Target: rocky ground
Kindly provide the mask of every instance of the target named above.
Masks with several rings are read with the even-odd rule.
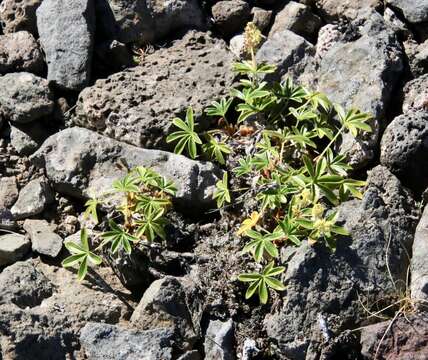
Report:
[[[424,306],[428,299],[428,208],[424,210],[428,184],[428,0],[299,0],[222,0],[0,0],[0,359],[152,359],[209,360],[254,359],[428,359],[428,322]],[[201,114],[205,107],[225,94],[236,80],[230,67],[244,52],[243,29],[252,20],[267,36],[255,57],[278,67],[269,79],[293,78],[295,82],[327,94],[332,101],[374,114],[373,132],[363,139],[344,138],[338,151],[346,151],[358,177],[368,178],[363,198],[340,204],[341,221],[352,235],[339,241],[336,253],[306,243],[280,253],[287,268],[282,279],[288,288],[265,305],[243,299],[244,288],[236,276],[249,266],[239,253],[243,241],[234,235],[247,209],[242,205],[227,211],[214,211],[213,190],[223,171],[218,165],[173,154],[166,140],[173,116],[182,116],[191,104],[203,129],[211,126]],[[143,164],[174,180],[179,188],[170,217],[166,250],[154,250],[149,258],[137,251],[111,260],[109,264],[91,271],[83,282],[76,281],[75,271],[61,268],[61,261],[68,255],[62,243],[78,238],[86,199],[110,188],[112,181],[127,173],[121,163],[131,167]]]

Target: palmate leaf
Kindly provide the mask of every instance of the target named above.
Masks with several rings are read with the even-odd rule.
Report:
[[[65,268],[74,266],[79,264],[78,277],[79,282],[84,279],[87,273],[88,269],[88,261],[94,265],[100,265],[102,262],[102,258],[90,250],[89,245],[88,236],[86,228],[82,228],[80,235],[80,244],[77,244],[71,241],[65,243],[65,246],[72,255],[68,257],[62,261],[62,266]]]
[[[225,164],[225,160],[224,155],[230,154],[232,150],[231,149],[228,145],[222,142],[217,141],[213,136],[209,135],[208,138],[208,143],[204,144],[203,147],[204,152],[207,154],[210,159],[217,160],[221,165]]]
[[[139,191],[139,188],[134,177],[129,174],[122,178],[123,179],[115,180],[113,183],[113,189],[118,192],[129,193],[134,193]]]
[[[177,191],[177,187],[175,186],[174,182],[171,181],[162,176],[161,176],[156,179],[156,184],[155,186],[162,191],[170,195],[175,196]]]
[[[355,137],[358,135],[358,131],[361,130],[367,132],[371,132],[372,130],[370,125],[366,123],[368,120],[372,119],[372,116],[366,113],[364,113],[356,109],[351,109],[345,113],[344,109],[340,105],[336,105],[335,109],[339,117],[339,119],[343,126],[349,130],[351,134]]]
[[[165,210],[161,208],[159,209],[155,209],[148,211],[144,213],[142,219],[136,222],[138,226],[137,235],[139,237],[145,236],[148,241],[152,242],[158,237],[165,239],[166,237],[165,231],[164,229],[166,222],[163,216]]]
[[[137,243],[140,240],[138,238],[128,233],[125,229],[121,227],[112,220],[109,221],[109,226],[111,230],[104,232],[101,236],[104,240],[105,243],[111,243],[111,251],[114,255],[119,249],[123,249],[127,254],[130,254],[132,250],[131,246],[131,242]]]
[[[248,230],[245,235],[252,239],[242,250],[243,253],[251,252],[253,254],[255,261],[260,262],[265,254],[269,254],[270,256],[275,258],[279,256],[277,247],[272,242],[281,238],[282,234],[278,232],[276,233],[272,233],[262,234],[256,231],[252,230]]]
[[[219,116],[225,118],[227,112],[229,108],[232,103],[233,99],[231,98],[228,99],[222,98],[219,102],[215,101],[204,111],[210,116]]]
[[[274,277],[279,275],[286,270],[285,268],[280,266],[278,267],[274,267],[274,263],[270,262],[264,269],[261,273],[254,273],[242,274],[238,276],[238,280],[250,283],[245,295],[246,299],[250,298],[257,292],[261,304],[266,304],[268,299],[269,293],[268,287],[277,291],[281,291],[285,290],[285,286],[277,279]]]
[[[185,121],[178,118],[173,118],[173,124],[180,130],[173,133],[169,135],[166,139],[167,143],[173,142],[177,142],[173,153],[180,154],[187,148],[188,155],[193,159],[195,159],[197,155],[197,145],[203,143],[194,129],[194,118],[193,109],[189,107],[186,113],[186,117]]]
[[[228,187],[228,173],[224,172],[222,180],[221,180],[216,183],[216,190],[214,193],[213,198],[217,200],[217,207],[220,208],[226,203],[230,203],[231,202],[231,198],[230,193]]]
[[[86,208],[84,215],[85,218],[92,217],[92,218],[95,222],[97,224],[99,220],[98,218],[97,209],[99,202],[96,198],[92,198],[92,199],[87,200],[85,204]]]

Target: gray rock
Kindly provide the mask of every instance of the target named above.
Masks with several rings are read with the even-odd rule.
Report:
[[[10,142],[11,144],[18,154],[26,156],[30,155],[36,151],[43,142],[47,136],[47,132],[41,122],[37,121],[32,122],[27,124],[18,124],[10,125]]]
[[[13,304],[0,305],[0,339],[1,347],[0,354],[3,358],[26,359],[80,359],[84,358],[79,341],[80,330],[87,322],[92,321],[111,323],[117,323],[124,320],[128,313],[126,301],[134,305],[127,290],[117,285],[117,281],[109,268],[100,268],[82,283],[77,281],[75,274],[60,267],[47,265],[37,260],[28,260],[30,264],[37,269],[39,278],[45,276],[53,286],[53,292],[51,296],[41,299],[42,295],[38,293],[40,305],[29,308],[21,309]],[[17,293],[15,298],[24,294],[18,295],[18,288],[24,289],[23,284],[16,284]],[[120,293],[121,299],[116,295]]]
[[[201,116],[202,110],[214,100],[226,95],[233,81],[233,74],[231,70],[233,58],[223,41],[214,39],[207,34],[191,31],[182,39],[174,43],[171,47],[158,50],[152,54],[146,56],[142,65],[113,75],[105,80],[98,80],[95,85],[82,91],[77,103],[75,123],[80,126],[99,131],[108,136],[134,145],[149,148],[172,148],[165,144],[165,137],[171,129],[173,117],[184,115],[188,106],[192,106],[202,126],[206,124]],[[194,91],[196,83],[199,91]]]
[[[320,18],[311,11],[311,9],[303,4],[298,3],[294,1],[291,1],[276,15],[275,20],[269,33],[269,37],[271,37],[276,33],[285,30],[289,30],[304,37],[310,41],[316,39],[318,30],[321,28],[322,22]]]
[[[169,276],[158,280],[154,281],[145,292],[139,304],[132,314],[131,323],[137,328],[143,330],[161,328],[167,328],[173,330],[180,339],[179,343],[182,349],[191,349],[193,345],[197,340],[198,336],[193,325],[186,300],[186,293],[179,279],[174,277]]]
[[[12,264],[21,259],[27,253],[30,248],[30,241],[24,236],[17,234],[8,234],[4,235],[0,235],[0,266]]]
[[[379,138],[379,128],[384,122],[384,116],[399,76],[403,69],[400,46],[395,37],[387,32],[381,32],[376,35],[362,35],[358,40],[348,43],[337,43],[328,50],[321,59],[318,74],[318,90],[326,94],[333,102],[338,103],[347,108],[353,107],[373,115],[374,119],[371,123],[372,129],[371,133],[360,136],[355,139],[348,133],[344,136],[340,151],[347,154],[350,164],[357,169],[365,166],[375,155]]]
[[[44,178],[39,178],[31,181],[20,190],[19,196],[17,201],[11,209],[12,214],[15,219],[22,219],[36,215],[41,213],[45,210],[46,206],[50,204],[54,200],[54,196],[52,191],[46,179]]]
[[[163,1],[147,0],[143,1],[137,0],[108,0],[108,6],[101,7],[101,4],[97,4],[97,16],[100,20],[100,26],[110,39],[116,39],[123,43],[150,43],[163,38],[176,31],[183,29],[202,28],[204,25],[204,18],[200,7],[197,0],[183,0]]]
[[[231,36],[243,30],[244,26],[250,18],[251,13],[251,9],[247,2],[242,0],[223,0],[215,3],[211,10],[213,15],[214,23],[218,30],[225,36]]]
[[[251,10],[252,17],[252,21],[261,32],[263,32],[268,29],[269,26],[272,18],[272,12],[271,10],[267,10],[257,7],[253,7]]]
[[[428,40],[420,44],[410,38],[403,43],[408,60],[410,68],[412,74],[415,78],[424,74],[428,72]]]
[[[14,177],[0,177],[0,208],[8,208],[12,206],[14,204],[18,197],[18,190],[16,180],[17,179],[13,176]]]
[[[21,308],[34,307],[40,304],[45,299],[51,296],[54,290],[54,286],[43,273],[36,269],[33,262],[25,261],[20,261],[4,269],[0,274],[0,305],[12,303]]]
[[[0,20],[2,24],[3,33],[12,33],[25,30],[36,36],[37,35],[36,10],[42,2],[42,0],[2,0],[0,8]]]
[[[172,359],[173,334],[170,330],[161,329],[142,331],[134,331],[125,329],[112,325],[97,323],[89,323],[81,330],[80,341],[85,352],[88,357],[93,360],[150,360],[157,359],[168,360]]]
[[[62,248],[63,243],[63,239],[58,235],[54,231],[56,227],[51,225],[45,220],[32,220],[28,219],[24,221],[23,229],[28,233],[31,240],[32,250],[40,254],[48,256],[54,258],[59,254]]]
[[[397,291],[403,291],[409,265],[408,254],[411,250],[415,228],[420,214],[411,193],[401,185],[398,179],[384,167],[378,165],[369,174],[368,183],[362,200],[353,200],[342,204],[339,208],[340,220],[351,234],[350,238],[341,238],[337,240],[337,248],[335,253],[331,253],[322,245],[311,247],[306,244],[281,256],[282,260],[288,264],[283,280],[287,287],[281,308],[268,315],[265,320],[265,328],[269,337],[278,344],[279,354],[285,357],[291,351],[298,351],[305,358],[316,358],[320,353],[322,344],[326,344],[326,337],[331,338],[350,328],[355,328],[367,318],[367,314],[360,305],[360,301],[370,308],[375,307],[380,298],[397,295]],[[391,272],[392,280],[388,272],[388,267]]]
[[[231,318],[224,322],[217,320],[210,321],[207,330],[205,337],[204,347],[205,353],[205,360],[235,360],[234,343],[234,324]]]
[[[0,94],[0,113],[7,119],[13,122],[22,123],[27,123],[52,113],[54,105],[52,100],[53,96],[49,88],[46,80],[29,73],[22,72],[20,73],[13,73],[0,76],[0,87],[2,90]]]
[[[123,160],[131,168],[138,166],[145,166],[151,168],[175,182],[178,190],[176,197],[177,204],[190,211],[195,211],[199,208],[211,205],[216,183],[221,176],[221,171],[211,163],[194,161],[183,156],[157,150],[148,150],[125,144],[101,135],[86,129],[76,127],[64,130],[48,138],[40,149],[33,155],[33,159],[38,160],[40,164],[45,167],[48,179],[52,182],[58,192],[74,196],[87,198],[93,195],[102,195],[111,189],[111,185],[114,180],[124,176],[127,172],[116,165]]]
[[[339,29],[338,25],[332,24],[328,24],[320,28],[318,35],[318,39],[316,45],[316,56],[318,60],[322,59],[327,52],[335,45],[340,41],[342,37],[342,33]]]
[[[2,74],[12,72],[29,72],[39,74],[43,71],[44,63],[42,54],[34,37],[28,31],[20,31],[15,33],[3,35],[0,35],[0,73]]]
[[[403,90],[404,95],[403,108],[404,113],[421,110],[428,112],[428,74],[425,74],[411,81],[406,84]]]
[[[37,10],[37,22],[41,45],[46,55],[46,59],[48,66],[48,80],[53,82],[60,87],[69,90],[80,90],[86,86],[90,80],[95,26],[95,19],[94,2],[89,0],[44,0],[42,4]]]
[[[348,0],[342,0],[339,2],[336,0],[316,0],[316,6],[324,18],[329,21],[336,20],[341,18],[345,18],[353,20],[363,13],[368,9],[373,9],[378,8],[382,6],[382,0],[366,0],[362,1]]]
[[[271,81],[278,80],[285,75],[291,72],[294,72],[293,68],[299,67],[299,63],[303,63],[306,57],[313,55],[316,49],[307,41],[302,37],[288,30],[283,31],[274,33],[259,49],[256,55],[256,60],[261,63],[263,62],[277,66],[276,72],[266,76],[266,80]]]
[[[189,351],[180,356],[177,360],[202,360],[202,358],[200,354],[197,350],[193,350]]]
[[[407,21],[411,23],[419,23],[428,21],[428,2],[425,0],[387,0],[386,3],[392,7],[400,11],[404,16]]]
[[[426,153],[428,149],[428,112],[418,111],[420,112],[411,112],[398,116],[389,124],[384,133],[381,142],[381,151],[380,162],[399,178],[405,184],[418,192],[422,192],[428,185],[428,160]]]
[[[244,59],[248,57],[247,50],[246,52],[245,45],[245,35],[243,34],[238,34],[240,35],[236,35],[230,39],[229,47],[231,52],[239,59]]]
[[[402,21],[399,18],[393,10],[387,7],[384,12],[384,18],[385,22],[396,34],[402,38],[407,38],[411,37],[411,32],[408,28],[406,24]]]
[[[426,339],[428,338],[428,317],[426,313],[422,312],[418,313],[405,314],[405,316],[399,316],[397,320],[393,322],[388,320],[361,328],[361,353],[365,359],[372,360],[378,359],[381,360],[391,359],[404,360],[422,360],[427,358],[428,351],[428,347]]]
[[[0,229],[10,230],[8,231],[14,230],[17,226],[16,221],[14,220],[12,215],[9,209],[0,207]]]
[[[428,242],[426,241],[428,237],[428,206],[425,206],[422,216],[417,226],[414,238],[411,265],[411,281],[410,286],[411,296],[414,301],[420,301],[424,302],[428,301],[428,264],[426,260],[428,256]]]

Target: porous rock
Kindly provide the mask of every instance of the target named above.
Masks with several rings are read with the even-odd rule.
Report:
[[[405,19],[409,22],[414,24],[428,21],[428,2],[425,0],[388,0],[385,2],[395,9],[399,10],[403,14]]]
[[[381,155],[380,160],[381,164],[385,166],[408,186],[418,192],[422,192],[428,185],[428,160],[426,154],[428,147],[428,112],[419,111],[417,112],[411,112],[398,116],[389,124],[384,133],[381,142]]]
[[[197,119],[203,126],[202,110],[214,100],[225,95],[234,78],[231,69],[233,58],[223,41],[214,39],[207,34],[191,31],[182,39],[177,41],[169,48],[160,49],[153,54],[146,56],[141,66],[117,73],[104,80],[98,80],[94,85],[82,91],[77,102],[75,123],[86,128],[93,129],[113,138],[138,146],[149,148],[169,148],[165,143],[166,136],[171,129],[172,119],[177,116],[182,117],[190,104],[193,108]]]
[[[91,76],[91,68],[95,27],[95,19],[94,2],[90,0],[44,0],[37,10],[37,22],[41,45],[46,55],[46,59],[48,67],[48,80],[53,82],[59,87],[70,90],[80,90],[89,84]]]
[[[378,8],[382,6],[381,0],[366,0],[362,1],[348,0],[342,0],[339,2],[336,0],[316,0],[315,3],[320,12],[325,19],[330,21],[339,19],[344,18],[352,20],[356,18],[369,9],[374,9]]]
[[[2,24],[3,33],[13,33],[24,30],[29,32],[35,36],[37,35],[37,26],[36,11],[42,2],[42,0],[2,0],[0,7],[0,20]]]
[[[413,111],[418,111],[420,110],[428,112],[428,74],[425,74],[411,81],[406,84],[403,90],[404,95],[403,106],[403,112],[405,113]]]
[[[215,25],[221,33],[225,36],[231,36],[242,30],[249,19],[251,13],[251,9],[247,2],[242,0],[226,0],[217,2],[212,8],[212,13]]]
[[[74,127],[60,132],[47,139],[39,150],[33,155],[33,159],[37,160],[41,166],[45,167],[47,176],[58,192],[77,197],[88,197],[104,194],[111,189],[112,182],[126,174],[126,170],[117,166],[124,161],[131,168],[138,166],[143,166],[151,168],[175,182],[178,189],[176,197],[177,204],[190,211],[211,205],[215,185],[221,175],[221,171],[211,163],[194,161],[182,156],[158,150],[150,150],[138,148],[112,139],[83,128]]]

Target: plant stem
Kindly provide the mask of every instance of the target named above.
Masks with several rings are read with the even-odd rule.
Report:
[[[323,156],[326,152],[334,143],[341,134],[345,128],[345,125],[342,125],[342,126],[333,138],[320,154],[315,158],[315,161],[317,161],[323,157]]]

